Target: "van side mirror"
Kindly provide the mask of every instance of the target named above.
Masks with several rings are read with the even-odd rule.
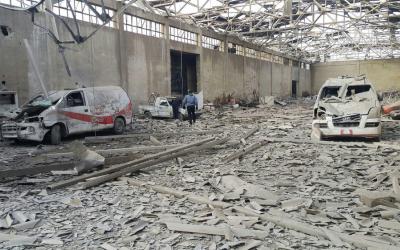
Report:
[[[381,103],[383,100],[383,96],[381,92],[380,92],[376,95],[378,96],[378,99]]]

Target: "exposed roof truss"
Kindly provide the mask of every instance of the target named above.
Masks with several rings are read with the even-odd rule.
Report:
[[[235,0],[231,1],[217,0],[141,0],[152,11],[177,18],[189,23],[212,29],[218,32],[236,35],[243,39],[284,53],[307,61],[361,59],[386,58],[400,57],[400,1],[380,0],[365,1],[353,0],[287,0],[283,1],[267,0]]]

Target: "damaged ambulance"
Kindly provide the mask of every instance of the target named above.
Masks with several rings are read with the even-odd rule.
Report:
[[[102,87],[80,88],[71,90],[53,91],[49,92],[47,97],[42,94],[35,97],[21,107],[21,111],[12,121],[6,122],[1,125],[1,131],[4,139],[28,140],[42,142],[46,137],[53,144],[59,144],[62,138],[72,134],[102,130],[107,129],[111,129],[117,134],[122,134],[125,130],[126,125],[131,124],[132,120],[132,104],[126,92],[121,88],[117,86],[104,86]]]
[[[380,140],[381,132],[381,107],[380,103],[381,99],[370,82],[364,77],[341,77],[337,78],[328,79],[320,89],[314,108],[314,113],[312,125],[312,131],[311,138],[314,140],[322,140],[326,138],[343,137],[356,137],[376,140]]]

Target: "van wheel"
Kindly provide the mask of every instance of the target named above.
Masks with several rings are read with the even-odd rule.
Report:
[[[52,145],[57,145],[61,143],[61,129],[60,125],[56,124],[51,128],[50,135],[50,141]]]
[[[125,131],[125,124],[124,120],[120,117],[119,117],[117,118],[116,118],[114,122],[114,126],[113,130],[115,134],[123,134]]]
[[[145,118],[150,119],[152,119],[152,115],[151,112],[145,112],[144,114]]]
[[[371,141],[374,142],[380,142],[381,140],[381,136],[377,136],[379,137],[372,138]]]

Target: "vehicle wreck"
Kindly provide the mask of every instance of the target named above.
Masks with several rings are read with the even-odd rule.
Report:
[[[359,78],[346,77],[328,79],[320,90],[314,108],[314,113],[313,117],[311,138],[314,140],[321,140],[326,138],[341,137],[358,137],[379,140],[381,135],[381,111],[380,98],[371,83],[365,77]]]
[[[173,107],[172,102],[178,98],[170,96],[166,97],[162,97],[152,94],[149,99],[148,105],[139,105],[138,108],[139,109],[138,113],[148,118],[173,118]],[[196,117],[199,117],[202,113],[201,111],[203,107],[203,93],[195,94],[195,95],[198,100],[199,104],[199,109],[196,113]],[[186,120],[188,115],[186,108],[179,107],[178,114],[180,120]],[[181,106],[181,104],[178,105]]]
[[[102,130],[107,129],[111,129],[117,134],[121,134],[125,131],[125,127],[132,122],[132,104],[127,94],[122,88],[114,86],[106,86],[102,87],[82,88],[70,90],[52,91],[46,96],[42,94],[36,96],[21,107],[21,111],[16,117],[9,121],[3,123],[1,127],[2,137],[6,139],[27,140],[41,142],[47,137],[52,144],[59,144],[62,138],[72,134]]]

